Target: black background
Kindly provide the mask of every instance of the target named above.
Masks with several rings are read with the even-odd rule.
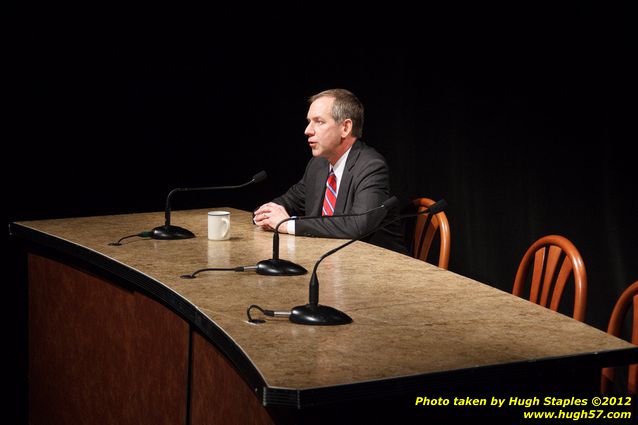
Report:
[[[367,108],[363,139],[386,156],[391,168],[393,191],[406,203],[417,195],[447,200],[452,233],[450,270],[510,292],[518,263],[529,244],[545,234],[560,234],[573,241],[585,261],[588,277],[587,323],[604,330],[614,301],[623,289],[638,278],[635,243],[638,239],[635,156],[629,151],[635,143],[635,29],[631,29],[629,7],[581,3],[565,6],[453,8],[446,10],[365,10],[375,17],[363,19],[363,11],[322,4],[291,19],[281,10],[257,9],[209,12],[160,10],[12,10],[8,15],[5,92],[7,128],[3,166],[7,221],[162,210],[169,189],[242,183],[263,168],[270,178],[244,191],[181,195],[172,202],[175,209],[227,206],[250,209],[278,195],[300,178],[310,154],[304,133],[308,96],[327,88],[342,87],[355,92]],[[26,371],[26,291],[20,275],[22,255],[13,247],[8,256],[14,272],[5,284],[12,371]],[[25,414],[26,372],[21,372],[15,387],[15,412]]]

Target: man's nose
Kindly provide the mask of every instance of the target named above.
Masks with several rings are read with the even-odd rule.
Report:
[[[314,130],[312,124],[313,123],[309,123],[306,127],[304,133],[305,135],[310,136],[314,134]]]

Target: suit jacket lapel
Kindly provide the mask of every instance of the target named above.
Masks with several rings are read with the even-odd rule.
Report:
[[[330,166],[328,161],[322,161],[326,165],[321,167],[316,175],[315,181],[312,183],[313,193],[309,193],[306,198],[307,202],[312,203],[307,206],[306,215],[321,215],[322,211],[323,201],[325,194],[326,182],[328,177]]]
[[[344,214],[346,209],[353,178],[353,174],[352,170],[358,159],[361,149],[361,143],[358,139],[353,145],[348,156],[337,195],[337,199],[334,214]]]

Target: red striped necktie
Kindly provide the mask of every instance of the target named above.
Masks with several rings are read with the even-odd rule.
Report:
[[[322,215],[327,216],[333,215],[336,203],[337,191],[337,184],[336,176],[333,170],[331,170],[326,183],[326,189],[323,204],[322,211]]]

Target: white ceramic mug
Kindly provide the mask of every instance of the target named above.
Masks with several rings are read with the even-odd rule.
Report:
[[[230,212],[226,211],[209,211],[208,214],[208,240],[226,240],[230,239]]]

